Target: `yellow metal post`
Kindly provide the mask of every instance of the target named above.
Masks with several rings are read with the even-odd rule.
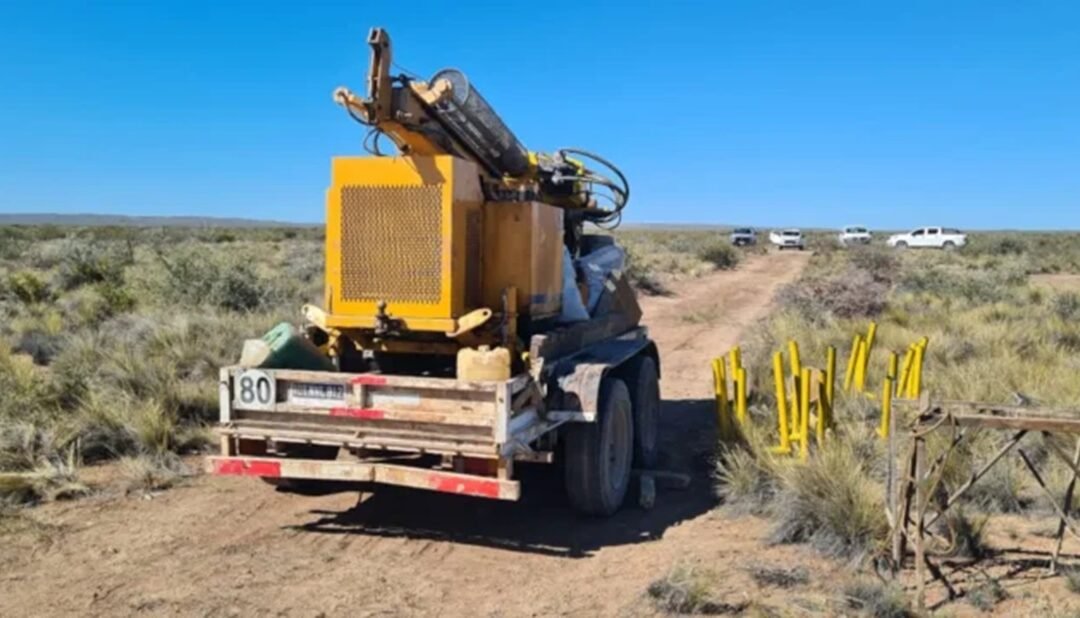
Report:
[[[875,342],[876,338],[876,334],[878,326],[876,322],[871,322],[869,326],[866,338],[867,346],[867,356],[869,356]]]
[[[729,416],[728,403],[726,391],[727,383],[725,373],[723,359],[717,358],[712,361],[717,418],[718,431],[722,440],[728,440],[731,434],[729,427]]]
[[[800,441],[800,458],[805,461],[808,457],[809,451],[809,410],[811,371],[805,367],[800,375]]]
[[[922,378],[925,354],[926,348],[928,343],[928,339],[924,337],[918,344],[915,352],[914,367],[911,379],[911,388],[910,399],[917,400],[922,395]]]
[[[785,386],[784,365],[782,352],[776,352],[773,357],[773,370],[777,404],[777,417],[780,445],[774,449],[777,453],[785,454],[790,453],[791,448],[788,421],[787,396]]]
[[[828,418],[827,424],[832,427],[835,396],[836,350],[835,346],[828,346],[826,352],[825,389],[825,397],[827,418]]]
[[[862,339],[861,335],[856,335],[853,339],[851,350],[846,367],[844,383],[844,389],[846,392],[850,392],[853,384],[858,350],[860,343]]]
[[[789,350],[791,373],[797,379],[801,375],[802,367],[798,343],[794,340],[789,340],[788,346]],[[793,415],[799,408],[799,388],[793,388],[791,404],[793,408]],[[798,431],[798,425],[794,425],[793,430]]]
[[[898,375],[897,376],[898,366],[898,355],[894,352],[890,352],[886,377],[894,383],[896,382]]]
[[[737,420],[740,426],[745,425],[747,418],[747,376],[745,368],[740,366],[737,371],[736,378],[736,408]]]
[[[799,394],[801,390],[801,375],[793,375],[791,378],[791,398],[789,403],[790,425],[790,435],[792,440],[798,441],[800,436],[801,418],[800,414],[801,408],[799,401],[800,399]]]
[[[861,393],[865,392],[866,373],[867,353],[867,342],[864,340],[859,343],[856,357],[855,380],[855,388],[857,392]]]
[[[886,378],[882,389],[881,420],[881,424],[877,432],[881,438],[886,439],[889,437],[889,431],[891,415],[891,406],[893,395],[893,382],[890,378]]]
[[[896,395],[898,398],[907,396],[908,383],[910,379],[914,355],[914,345],[908,347],[908,349],[905,355],[896,389]]]
[[[742,366],[741,357],[741,350],[739,346],[734,346],[729,353],[729,374],[732,381],[733,390],[735,390],[735,381],[737,378],[738,372],[738,368]]]
[[[817,372],[818,379],[816,382],[818,399],[817,408],[816,437],[817,444],[820,449],[823,445],[825,440],[825,431],[827,426],[830,422],[829,418],[831,413],[829,407],[827,399],[826,386],[821,372]]]

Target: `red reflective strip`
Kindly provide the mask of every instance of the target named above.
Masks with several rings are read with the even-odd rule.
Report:
[[[372,375],[361,375],[352,379],[350,383],[355,384],[377,386],[385,385],[387,381],[385,377]]]
[[[376,420],[383,419],[386,414],[385,410],[365,408],[357,408],[339,407],[330,409],[330,416],[355,418],[371,420]]]
[[[267,461],[249,461],[241,459],[226,459],[214,461],[214,474],[219,475],[235,475],[269,477],[281,477],[281,466],[279,462]]]
[[[499,482],[491,480],[462,478],[434,473],[429,476],[428,483],[430,488],[436,491],[450,493],[495,498],[499,498]]]

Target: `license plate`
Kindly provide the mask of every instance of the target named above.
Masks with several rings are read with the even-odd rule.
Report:
[[[314,403],[318,404],[330,401],[344,401],[345,397],[345,388],[343,384],[291,383],[288,388],[288,400],[293,403]]]

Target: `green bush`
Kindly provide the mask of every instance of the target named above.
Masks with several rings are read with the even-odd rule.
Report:
[[[44,303],[52,298],[52,294],[47,283],[35,273],[28,271],[22,271],[8,275],[6,289],[10,295],[27,305]]]

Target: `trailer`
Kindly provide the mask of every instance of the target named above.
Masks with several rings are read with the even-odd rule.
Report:
[[[572,504],[581,512],[604,515],[616,511],[624,499],[632,467],[647,468],[656,464],[659,411],[659,358],[644,326],[610,335],[622,321],[617,313],[612,320],[586,323],[532,337],[532,370],[503,381],[467,381],[445,378],[260,368],[228,367],[220,371],[220,455],[207,458],[211,474],[261,477],[286,487],[313,481],[392,485],[499,500],[519,500],[523,491],[514,473],[515,462],[554,463],[558,455],[565,459],[566,488]]]

